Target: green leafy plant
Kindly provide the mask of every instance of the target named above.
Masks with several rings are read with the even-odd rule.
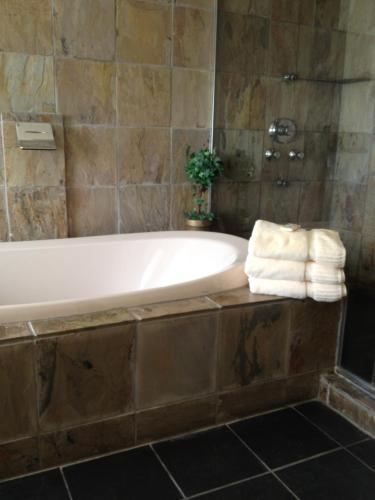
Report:
[[[188,180],[192,183],[193,197],[193,210],[185,213],[185,217],[190,220],[213,221],[215,218],[215,214],[209,211],[205,195],[209,188],[217,178],[222,175],[224,169],[222,160],[218,157],[215,150],[211,151],[206,148],[191,154],[185,169]]]

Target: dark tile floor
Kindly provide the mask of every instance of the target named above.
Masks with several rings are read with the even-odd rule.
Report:
[[[232,424],[123,452],[33,475],[0,483],[0,500],[125,500],[198,498],[204,500],[284,500],[293,498],[326,500],[375,500],[375,442],[337,414],[320,403],[314,401],[241,420]]]

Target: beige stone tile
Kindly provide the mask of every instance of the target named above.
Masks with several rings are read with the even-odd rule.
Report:
[[[135,442],[135,428],[133,415],[128,415],[122,417],[105,420],[95,423],[47,434],[42,434],[39,439],[40,455],[40,465],[44,468],[75,461],[80,459],[111,452],[129,447],[134,446]]]
[[[300,202],[298,220],[301,223],[322,221],[323,212],[323,203],[325,191],[325,181],[312,181],[310,182],[303,182],[301,186],[300,197]]]
[[[0,347],[0,399],[2,402],[2,416],[0,426],[0,443],[16,440],[25,437],[33,436],[36,432],[36,395],[34,365],[34,345],[30,342],[13,345],[5,345]]]
[[[11,0],[2,0],[1,5],[0,28],[0,51],[48,55],[52,53],[52,34],[51,11],[51,5],[49,0],[27,0],[26,2]]]
[[[371,235],[375,236],[375,179],[370,177],[367,183],[367,190],[365,206],[364,215],[363,228],[363,232],[367,235]]]
[[[54,78],[53,58],[36,55],[30,55],[15,53],[0,53],[0,109],[4,111],[27,112],[55,112]]]
[[[170,107],[171,97],[170,70],[165,68],[145,67],[127,65],[121,63],[118,67],[118,99],[117,103],[118,119],[120,124],[129,125],[139,125],[168,127],[170,124]]]
[[[304,152],[304,133],[297,130],[297,134],[292,144],[275,144],[267,132],[264,135],[264,150],[271,149],[275,149],[280,153],[280,157],[277,162],[268,160],[262,155],[263,164],[262,168],[261,177],[262,181],[276,181],[279,179],[287,179],[290,181],[301,180],[301,179],[305,173],[304,162],[299,160],[293,161],[295,162],[290,161],[288,155],[291,149]]]
[[[237,73],[218,72],[216,76],[215,109],[215,127],[219,128],[246,129],[250,128],[250,113],[251,91],[252,91],[250,78],[243,74]]]
[[[266,220],[270,220],[279,223],[295,222],[298,218],[298,210],[301,186],[299,182],[292,182],[285,188],[277,186],[275,182],[262,182],[262,193],[260,207],[260,217]]]
[[[21,475],[29,473],[39,468],[39,459],[38,438],[27,438],[7,443],[0,445],[0,479],[8,479],[13,476]]]
[[[200,150],[200,149],[209,147],[210,139],[210,130],[202,130],[174,129],[172,132],[172,155],[171,178],[171,183],[182,183],[187,182],[185,168],[188,160],[191,154]]]
[[[138,186],[134,185],[122,188],[119,193],[120,199],[120,231],[128,233],[137,232],[167,230],[169,226],[169,191],[168,186],[164,185],[146,186]]]
[[[185,219],[184,213],[193,209],[193,205],[192,199],[193,197],[191,184],[175,184],[171,186],[171,229],[176,230],[186,230]]]
[[[6,241],[8,236],[8,224],[7,224],[5,208],[4,201],[4,187],[0,185],[0,241]]]
[[[339,27],[340,18],[341,0],[316,0],[315,23],[317,26],[324,27],[332,29],[338,29]]]
[[[114,56],[115,42],[115,0],[84,0],[56,0],[54,3],[55,49],[57,55],[72,56],[105,60],[112,60]]]
[[[298,105],[297,110],[297,122],[301,123],[301,127],[308,131],[324,131],[333,124],[335,116],[335,101],[337,92],[337,88],[335,85],[311,82],[301,82],[301,85],[296,87],[296,101]]]
[[[213,13],[205,10],[180,7],[176,7],[174,11],[173,62],[174,66],[179,66],[208,69],[212,67],[214,54],[213,37]]]
[[[139,320],[143,320],[159,318],[178,315],[200,311],[200,312],[219,308],[220,307],[205,297],[196,298],[153,304],[142,307],[134,307],[129,309],[129,312]]]
[[[297,71],[300,76],[305,78],[320,79],[330,79],[334,80],[343,78],[345,57],[346,36],[344,32],[334,31],[306,26],[301,26],[299,33],[299,43]]]
[[[315,21],[315,16],[316,0],[299,0],[300,5],[299,16],[299,23],[303,25],[314,25]]]
[[[169,5],[157,4],[135,0],[119,0],[117,6],[117,30],[118,34],[117,43],[117,59],[125,61],[146,64],[168,65],[170,63],[171,51],[171,8]]]
[[[105,186],[114,185],[116,181],[116,132],[114,128],[95,127],[85,126],[65,127],[65,150],[66,172],[66,184],[70,187],[95,186]]]
[[[266,73],[267,53],[269,45],[269,20],[260,17],[246,16],[239,14],[222,11],[219,11],[218,22],[217,57],[217,68],[221,71],[227,71],[240,72],[255,75],[262,75]]]
[[[271,302],[285,300],[280,297],[267,295],[263,295],[255,294],[251,293],[248,286],[245,286],[240,288],[223,292],[209,296],[210,299],[223,308],[265,302]]]
[[[296,72],[297,64],[298,40],[298,26],[294,24],[284,23],[272,23],[270,30],[270,41],[269,64],[269,74],[276,77],[280,77],[282,74],[287,73]]]
[[[289,341],[289,361],[288,372],[290,375],[315,371],[326,370],[335,366],[337,345],[340,325],[341,302],[329,303],[318,303],[311,300],[293,301],[291,311],[291,333]]]
[[[304,133],[304,144],[303,146],[305,157],[303,162],[298,162],[290,163],[290,171],[289,169],[290,178],[294,180],[319,181],[325,180],[327,174],[327,170],[330,165],[334,166],[336,149],[331,147],[330,142],[330,138],[327,133],[309,132]]]
[[[177,128],[179,127],[194,128],[209,128],[211,123],[212,102],[213,88],[213,73],[206,71],[191,70],[175,68],[172,73],[172,125]]]
[[[3,124],[3,142],[4,160],[7,177],[7,185],[10,187],[32,187],[36,186],[57,187],[61,187],[65,186],[65,167],[63,126],[56,124],[52,125],[56,146],[56,151],[22,150],[17,146],[16,125],[14,121],[5,121]],[[46,121],[49,121],[46,114]]]
[[[212,397],[204,398],[140,412],[136,414],[137,430],[137,444],[145,443],[167,437],[184,433],[204,427],[215,425],[216,410],[217,400],[215,396]]]
[[[103,188],[75,187],[67,189],[68,223],[70,236],[87,236],[111,234],[117,233],[116,195],[115,188]]]
[[[357,184],[338,182],[335,183],[332,195],[332,200],[331,211],[332,217],[331,222],[338,227],[345,229],[359,232],[362,229],[365,202],[366,186]]]
[[[114,64],[106,62],[100,62],[78,59],[58,59],[57,64],[57,97],[59,113],[63,114],[67,123],[94,123],[113,124],[115,117],[115,105],[114,101],[115,89],[115,68]]]
[[[348,278],[357,276],[358,266],[359,261],[360,257],[361,243],[361,233],[339,229],[341,239],[345,247],[347,252],[346,257],[345,270],[345,274],[348,282]]]
[[[50,319],[36,320],[32,322],[33,329],[38,336],[49,335],[55,335],[61,333],[66,333],[83,330],[119,324],[123,324],[135,321],[135,318],[125,309],[118,308],[99,312]]]
[[[271,13],[271,4],[272,0],[218,0],[218,7],[220,10],[224,10],[228,12],[234,12],[242,14],[249,14],[258,16],[269,17]]]
[[[346,40],[345,53],[345,63],[344,78],[368,78],[375,79],[374,44],[375,40],[374,35],[352,34],[347,32],[345,39]]]
[[[357,0],[355,1],[351,1],[345,10],[347,25],[342,29],[346,29],[351,32],[369,34],[375,35],[375,3],[371,0]]]
[[[259,216],[258,211],[260,195],[260,183],[254,182],[218,182],[213,186],[212,193],[212,207],[219,219],[218,223],[220,231],[227,232],[233,234],[240,234],[246,232],[250,232],[254,223]]]
[[[17,322],[17,323],[0,324],[0,342],[7,341],[11,341],[31,339],[33,336],[31,332],[26,323]]]
[[[341,109],[340,122],[339,124],[341,132],[352,132],[373,133],[374,129],[374,123],[373,118],[375,110],[375,83],[357,83],[354,85],[347,85],[343,86],[341,97]]]
[[[366,184],[368,179],[368,172],[370,160],[371,145],[372,141],[372,136],[368,134],[356,133],[339,133],[337,139],[337,149],[335,171],[332,178],[346,182],[350,182],[362,184]]]
[[[297,23],[299,19],[300,0],[272,0],[272,20],[279,22],[284,22]]]
[[[164,183],[169,181],[170,171],[170,130],[158,128],[119,128],[117,131],[118,142],[119,182],[130,184],[155,183]]]
[[[87,331],[37,341],[37,358],[39,414],[39,426],[42,431],[56,431],[68,427],[90,422],[111,416],[119,415],[133,408],[133,356],[135,328],[132,324],[118,326],[106,327],[93,331]]]
[[[247,182],[259,180],[262,168],[263,158],[263,131],[231,130],[220,130],[217,134],[216,147],[219,155],[222,159],[224,163],[224,176],[230,180]]]
[[[219,348],[218,375],[219,389],[228,389],[233,387],[252,384],[256,381],[280,377],[286,374],[286,350],[289,325],[289,315],[290,305],[281,303],[262,305],[223,310],[222,315]]]
[[[213,392],[215,381],[214,375],[217,328],[217,314],[211,314],[198,315],[159,321],[141,322],[138,328],[137,388],[136,400],[138,409],[148,408],[153,406],[195,397]]]
[[[181,5],[199,8],[212,9],[214,8],[214,1],[212,0],[175,0],[176,5],[179,6]]]
[[[51,187],[30,189],[24,188],[12,188],[8,189],[8,200],[12,235],[12,239],[16,241],[25,240],[34,240],[56,238],[63,238],[67,236],[66,192],[64,187],[55,188]]]

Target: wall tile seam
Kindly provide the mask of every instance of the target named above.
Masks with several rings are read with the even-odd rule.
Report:
[[[367,413],[371,412],[372,416],[374,413],[374,409],[369,406],[368,406],[358,399],[355,399],[348,393],[343,389],[340,389],[336,387],[334,383],[330,383],[329,399],[327,400],[330,402],[333,395],[335,395],[339,396],[343,399],[348,401],[355,407],[357,411],[361,411],[362,412]]]

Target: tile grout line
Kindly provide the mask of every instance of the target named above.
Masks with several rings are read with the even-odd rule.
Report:
[[[184,499],[187,498],[183,491],[170,471],[157,452],[152,444],[150,444],[149,447],[152,451],[159,462],[177,489]]]
[[[307,421],[319,430],[329,438],[333,441],[340,446],[341,449],[344,450],[348,453],[359,462],[365,466],[368,469],[373,472],[375,472],[375,469],[373,468],[361,459],[358,457],[350,450],[347,447],[351,445],[346,445],[342,444],[325,431],[319,427],[316,423],[311,420],[297,409],[296,407],[290,407],[297,413],[301,416]],[[365,441],[368,439],[365,439],[359,442]],[[357,443],[353,443],[353,445],[355,444]]]
[[[198,498],[209,493],[220,491],[233,486],[240,485],[247,482],[270,475],[271,474],[267,471],[264,472],[256,475],[255,476],[247,477],[243,479],[225,484],[211,489],[202,491],[203,492],[196,493],[188,497],[188,500]]]
[[[338,446],[334,448],[323,452],[312,455],[297,461],[291,462],[285,465],[280,466],[273,469],[274,472],[278,472],[288,468],[291,467],[313,460],[322,456],[328,455],[335,452],[342,450],[343,448],[342,446]]]
[[[255,453],[249,445],[229,426],[231,425],[226,425],[226,426],[241,443],[256,457],[273,477],[297,500],[300,500],[298,496],[284,483],[260,457],[257,453]]]
[[[63,469],[63,467],[59,467],[60,472],[66,489],[69,497],[69,500],[74,500],[72,495],[66,478]]]

